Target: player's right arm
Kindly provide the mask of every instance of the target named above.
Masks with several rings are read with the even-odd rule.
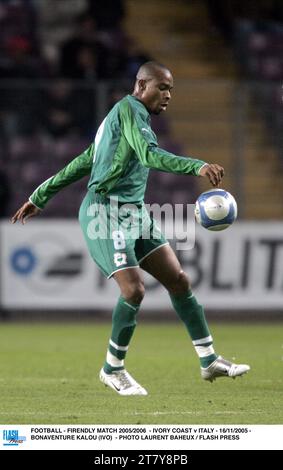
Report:
[[[89,175],[92,167],[94,150],[94,144],[91,144],[85,151],[74,159],[67,165],[57,173],[45,181],[39,186],[36,189],[29,198],[30,199],[21,206],[11,219],[12,224],[18,221],[24,224],[27,219],[40,213],[43,209],[49,200],[63,188],[87,175]]]

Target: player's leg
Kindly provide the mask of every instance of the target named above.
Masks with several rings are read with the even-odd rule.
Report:
[[[174,308],[178,315],[185,324],[188,331],[192,339],[195,348],[200,358],[201,364],[204,368],[210,365],[217,357],[213,349],[211,336],[204,314],[203,308],[198,303],[192,293],[189,281],[187,274],[183,270],[173,250],[169,245],[165,245],[156,250],[144,259],[141,264],[140,267],[149,273],[160,282],[167,290],[170,296]]]
[[[192,292],[188,277],[184,272],[173,250],[169,245],[165,245],[154,251],[144,258],[140,265],[142,269],[149,273],[161,283],[168,291],[174,308],[178,315],[185,324],[193,342],[196,352],[200,359],[202,377],[207,380],[214,380],[214,378],[221,376],[234,376],[241,375],[249,370],[249,366],[233,364],[216,355],[213,346],[213,340],[207,324],[203,308],[197,301]]]
[[[135,256],[134,247],[134,241],[127,239],[122,231],[115,231],[111,229],[111,217],[109,200],[98,195],[88,193],[82,204],[80,211],[80,224],[91,256],[104,275],[109,278],[113,276],[120,288],[121,294],[113,311],[112,322],[112,329],[106,356],[106,361],[103,368],[100,372],[100,380],[122,395],[129,395],[136,394],[145,395],[146,391],[125,371],[124,361],[136,324],[136,318],[144,293],[142,274]],[[104,229],[110,227],[108,231]]]
[[[113,312],[112,321],[112,330],[107,352],[106,360],[103,368],[100,373],[100,377],[101,381],[115,390],[122,395],[146,395],[147,393],[145,389],[133,379],[125,369],[124,362],[136,325],[136,317],[140,307],[144,294],[144,286],[141,272],[139,268],[130,268],[117,271],[113,276],[120,288],[121,294]]]
[[[116,272],[113,277],[119,286],[121,294],[113,311],[112,320],[112,330],[107,353],[106,361],[104,367],[104,371],[109,374],[115,371],[122,370],[124,367],[124,360],[126,356],[128,348],[136,326],[136,317],[140,307],[144,294],[144,286],[142,276],[139,268],[132,268],[130,269],[124,269]]]

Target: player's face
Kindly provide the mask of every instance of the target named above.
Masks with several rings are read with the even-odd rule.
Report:
[[[142,95],[142,100],[145,105],[150,113],[154,114],[158,114],[166,110],[169,102],[171,98],[171,91],[173,87],[173,78],[170,72],[166,70],[157,72],[155,77],[145,81],[145,88]]]

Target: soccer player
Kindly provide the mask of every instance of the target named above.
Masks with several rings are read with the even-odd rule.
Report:
[[[150,126],[150,115],[165,111],[169,103],[173,86],[173,78],[171,72],[164,66],[152,61],[142,65],[138,71],[133,93],[124,97],[112,108],[98,129],[95,140],[86,151],[73,160],[63,169],[40,185],[12,218],[12,224],[18,220],[24,223],[29,218],[39,213],[45,206],[49,199],[65,186],[90,173],[88,190],[80,209],[79,220],[90,254],[100,269],[108,278],[113,277],[119,286],[121,294],[113,311],[111,335],[107,351],[105,363],[99,375],[101,381],[121,395],[147,395],[147,391],[125,370],[124,362],[136,324],[136,319],[145,291],[141,269],[149,273],[167,289],[173,306],[177,314],[185,324],[199,358],[202,378],[211,381],[218,377],[224,376],[233,378],[243,375],[251,368],[247,365],[231,363],[215,353],[212,337],[206,321],[203,308],[197,301],[191,289],[187,274],[183,271],[173,250],[145,208],[143,200],[149,168],[180,174],[190,174],[207,178],[214,187],[218,187],[225,172],[220,165],[207,163],[201,160],[174,155],[158,147],[156,137]],[[129,213],[121,208],[126,203],[136,207],[136,216],[132,225],[139,229],[136,237],[127,237],[127,227],[122,229],[129,217]],[[118,230],[112,230],[111,220],[111,200],[118,197]],[[97,212],[102,209],[103,216],[97,218]],[[144,232],[150,233],[148,237],[143,237]],[[110,225],[110,232],[105,229]]]

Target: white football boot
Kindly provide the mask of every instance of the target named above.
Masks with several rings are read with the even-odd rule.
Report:
[[[132,377],[125,369],[114,372],[110,374],[106,374],[102,368],[99,375],[100,381],[114,390],[119,394],[124,396],[135,395],[148,395],[147,391],[139,384]]]
[[[212,382],[219,377],[231,377],[235,379],[237,376],[241,376],[246,373],[250,370],[250,366],[245,364],[236,364],[224,359],[220,355],[209,367],[205,368],[201,368],[201,376],[204,380],[208,380]]]

